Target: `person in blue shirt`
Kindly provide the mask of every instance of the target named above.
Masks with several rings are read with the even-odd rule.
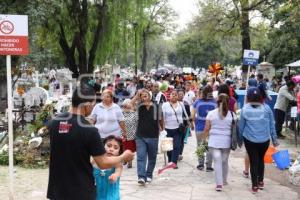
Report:
[[[195,125],[195,130],[197,141],[197,145],[198,147],[202,145],[205,141],[203,131],[205,127],[205,123],[206,117],[209,111],[213,110],[217,107],[216,100],[214,99],[212,94],[213,90],[211,86],[209,85],[208,85],[204,87],[202,91],[199,91],[199,93],[202,92],[202,97],[196,100],[193,105],[192,114],[192,119]],[[206,154],[206,171],[213,171],[212,164],[212,157],[209,151],[207,151]],[[197,169],[202,170],[204,169],[204,162],[205,160],[204,155],[198,157],[198,164]]]
[[[269,99],[271,102],[272,98],[270,96],[269,97],[268,90],[266,82],[264,81],[263,74],[259,74],[261,73],[257,74],[257,87],[259,88],[262,100],[266,101],[264,100]]]
[[[253,73],[249,78],[248,82],[248,86],[251,87],[257,87],[257,79],[256,81],[255,76]]]
[[[247,153],[248,153],[250,161],[250,168],[252,184],[252,192],[257,193],[259,189],[264,189],[264,156],[269,146],[270,140],[271,139],[274,147],[278,146],[277,138],[276,134],[274,117],[272,111],[268,105],[262,102],[261,93],[258,87],[250,87],[247,92],[247,101],[246,105],[242,109],[240,118],[239,127],[239,137],[243,138]]]

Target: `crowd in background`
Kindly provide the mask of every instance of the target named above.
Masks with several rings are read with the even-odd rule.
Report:
[[[262,160],[271,140],[274,146],[278,145],[277,138],[285,139],[281,131],[289,106],[296,104],[296,84],[287,77],[281,80],[275,78],[270,81],[261,74],[251,75],[247,84],[238,81],[230,77],[224,78],[220,76],[208,78],[201,80],[194,74],[178,75],[168,74],[161,76],[156,76],[146,74],[130,79],[123,79],[117,74],[114,81],[101,88],[101,80],[97,78],[94,84],[95,91],[98,95],[97,103],[91,115],[102,139],[109,135],[116,135],[124,138],[123,143],[125,148],[137,153],[137,167],[138,183],[142,185],[152,181],[158,147],[159,133],[165,130],[168,137],[173,138],[173,150],[167,153],[169,163],[168,168],[178,169],[178,161],[183,160],[184,139],[187,134],[187,127],[195,132],[198,147],[208,145],[205,154],[198,156],[197,170],[216,171],[216,190],[221,191],[223,185],[227,185],[228,161],[230,150],[230,138],[232,121],[237,121],[237,114],[240,115],[240,136],[243,140],[246,148],[244,177],[248,177],[251,171],[253,191],[257,192],[258,188],[263,189],[264,165]],[[235,89],[244,90],[248,89],[245,94],[247,101],[243,108],[239,108],[237,102],[238,96]],[[265,102],[273,100],[268,91],[278,91],[275,107],[271,109]],[[261,115],[261,121],[251,121],[251,115],[252,111],[256,112],[255,116]],[[127,167],[132,168],[131,161]]]
[[[54,188],[56,184],[66,184],[70,181],[82,183],[84,178],[92,188],[92,176],[95,180],[96,188],[92,194],[87,192],[84,197],[90,196],[92,200],[95,194],[97,200],[108,199],[120,199],[120,179],[124,165],[128,168],[135,167],[132,162],[133,156],[132,152],[136,152],[137,183],[142,186],[153,181],[160,139],[161,134],[172,140],[172,147],[166,153],[168,162],[164,168],[158,170],[159,174],[168,169],[180,169],[180,161],[184,159],[183,151],[189,137],[195,137],[197,144],[196,151],[198,158],[195,168],[201,171],[214,172],[215,176],[216,191],[222,191],[228,184],[229,157],[232,150],[244,146],[246,150],[245,157],[245,165],[240,169],[244,177],[251,177],[252,185],[251,189],[254,194],[264,189],[264,156],[271,143],[275,147],[279,145],[278,139],[284,139],[282,132],[282,127],[289,114],[290,106],[296,105],[296,96],[297,90],[296,83],[287,77],[279,83],[274,80],[270,83],[261,74],[251,75],[247,84],[238,81],[229,77],[225,78],[221,76],[210,77],[200,80],[196,75],[190,74],[181,75],[169,74],[157,76],[148,74],[128,79],[117,75],[112,83],[102,83],[101,79],[90,80],[85,89],[75,90],[72,97],[72,107],[69,112],[61,115],[72,116],[67,119],[57,117],[49,126],[51,138],[50,179],[49,177],[48,197],[54,199],[69,195],[64,192]],[[70,154],[76,152],[80,155],[81,164],[72,160]],[[74,177],[67,171],[69,167],[81,175]],[[246,98],[242,107],[238,102],[242,95]],[[55,173],[64,174],[63,181],[59,181]],[[277,98],[274,107],[269,105],[273,98]],[[60,161],[66,157],[70,158],[62,166]],[[92,155],[93,168],[87,159]],[[278,90],[278,95],[274,96],[270,90]],[[238,93],[237,89],[244,90],[244,94]],[[88,98],[96,95],[96,101]],[[72,188],[70,195],[76,195]],[[83,124],[91,124],[87,127],[80,126]],[[83,91],[86,96],[79,95]],[[79,117],[81,122],[74,120]],[[235,141],[232,135],[236,135]]]

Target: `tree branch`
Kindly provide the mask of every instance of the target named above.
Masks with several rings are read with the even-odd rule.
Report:
[[[256,9],[256,8],[264,3],[268,3],[268,0],[261,0],[257,2],[255,2],[251,5],[247,6],[249,7],[243,8],[244,11],[251,11]]]

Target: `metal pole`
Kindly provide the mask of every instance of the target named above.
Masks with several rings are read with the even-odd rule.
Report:
[[[11,55],[7,55],[6,57],[7,73],[7,90],[8,116],[8,126],[9,146],[9,200],[13,200],[14,199],[13,194],[13,132],[12,105],[12,89],[11,70]]]

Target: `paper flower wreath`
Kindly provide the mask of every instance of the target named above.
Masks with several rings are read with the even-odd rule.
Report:
[[[223,71],[224,69],[221,65],[220,63],[214,63],[210,65],[209,64],[208,71],[208,72],[215,76],[216,76],[221,73],[222,69]]]

